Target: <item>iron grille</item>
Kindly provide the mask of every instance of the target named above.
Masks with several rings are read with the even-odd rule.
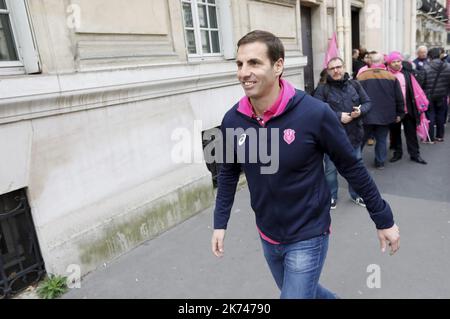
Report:
[[[31,214],[26,195],[24,190],[20,190],[0,196],[0,298],[9,297],[19,292],[29,286],[39,281],[45,273],[44,263],[41,255]]]

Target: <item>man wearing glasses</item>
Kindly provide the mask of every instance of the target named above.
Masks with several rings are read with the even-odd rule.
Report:
[[[362,116],[369,112],[371,105],[368,95],[358,82],[351,79],[348,73],[346,73],[343,60],[339,57],[335,57],[328,62],[327,69],[328,76],[325,84],[320,84],[317,89],[314,96],[318,99],[329,104],[344,127],[347,135],[354,149],[355,156],[361,160],[361,150],[364,134]],[[328,185],[331,191],[331,209],[337,209],[338,184],[337,171],[335,166],[326,153],[324,158],[325,164],[325,173]],[[364,201],[349,184],[349,192],[351,200],[356,204],[366,208]]]

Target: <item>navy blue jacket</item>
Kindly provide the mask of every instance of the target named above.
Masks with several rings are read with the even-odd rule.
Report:
[[[331,195],[324,175],[323,160],[324,153],[329,154],[341,175],[345,177],[355,190],[364,200],[371,217],[378,229],[385,229],[394,226],[393,216],[389,206],[381,197],[377,188],[362,162],[354,156],[353,149],[342,126],[334,113],[328,105],[298,90],[286,107],[285,112],[266,122],[267,140],[260,141],[257,146],[258,152],[260,145],[265,144],[272,156],[271,143],[272,134],[279,131],[275,141],[279,143],[279,170],[273,174],[261,174],[261,168],[271,165],[260,158],[253,162],[249,160],[249,149],[253,133],[260,139],[263,130],[256,120],[238,112],[238,104],[228,111],[224,117],[221,128],[225,142],[224,152],[229,151],[229,155],[222,166],[218,179],[218,189],[214,214],[214,229],[226,229],[234,199],[239,176],[242,168],[246,176],[250,192],[251,204],[256,216],[256,223],[260,230],[271,239],[283,243],[291,243],[312,238],[328,232],[331,223],[330,212]],[[290,129],[295,131],[295,140],[287,139],[291,144],[285,141],[284,131]],[[240,128],[247,131],[247,138],[240,132],[234,135],[226,133],[227,129]],[[245,155],[245,159],[238,157],[241,152]]]
[[[424,70],[425,65],[429,64],[429,58],[423,59],[416,58],[413,62],[415,65],[417,70],[419,71]]]
[[[363,142],[364,131],[363,126],[363,118],[369,111],[371,107],[370,99],[365,91],[357,81],[351,80],[348,74],[345,74],[344,79],[337,81],[328,76],[327,83],[318,86],[315,92],[314,97],[330,105],[330,107],[334,110],[339,121],[340,121],[343,112],[349,113],[353,112],[353,107],[361,105],[361,117],[353,120],[347,124],[342,124],[344,127],[351,143],[355,147],[361,146]],[[350,82],[353,81],[354,85]]]
[[[371,102],[371,109],[366,115],[363,120],[365,125],[388,125],[395,122],[397,116],[403,117],[405,113],[405,102],[400,84],[396,77],[388,71],[381,69],[375,68],[366,70],[358,76],[358,79],[370,98]]]

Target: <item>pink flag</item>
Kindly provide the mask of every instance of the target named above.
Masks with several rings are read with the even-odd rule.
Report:
[[[339,53],[337,41],[336,32],[334,32],[332,38],[329,40],[327,52],[325,58],[324,65],[324,69],[327,68],[329,62],[332,58],[336,57],[340,57],[340,53]]]

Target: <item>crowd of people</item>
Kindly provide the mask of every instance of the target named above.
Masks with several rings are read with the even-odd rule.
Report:
[[[417,51],[417,58],[411,62],[399,52],[394,51],[388,54],[360,49],[353,50],[352,74],[347,73],[343,59],[337,57],[331,58],[321,75],[319,83],[313,94],[318,99],[328,104],[341,122],[354,149],[355,156],[361,158],[364,145],[375,145],[375,155],[374,164],[377,169],[384,169],[388,154],[388,148],[393,150],[393,155],[388,161],[392,163],[402,160],[403,150],[401,133],[403,128],[408,153],[412,161],[424,165],[428,164],[420,155],[419,140],[427,144],[444,143],[445,123],[448,117],[448,110],[450,86],[450,58],[442,48],[433,48],[429,50],[422,45]],[[331,209],[337,208],[337,171],[332,161],[325,155],[325,175],[332,194]],[[350,199],[358,205],[365,207],[364,200],[349,186]]]

